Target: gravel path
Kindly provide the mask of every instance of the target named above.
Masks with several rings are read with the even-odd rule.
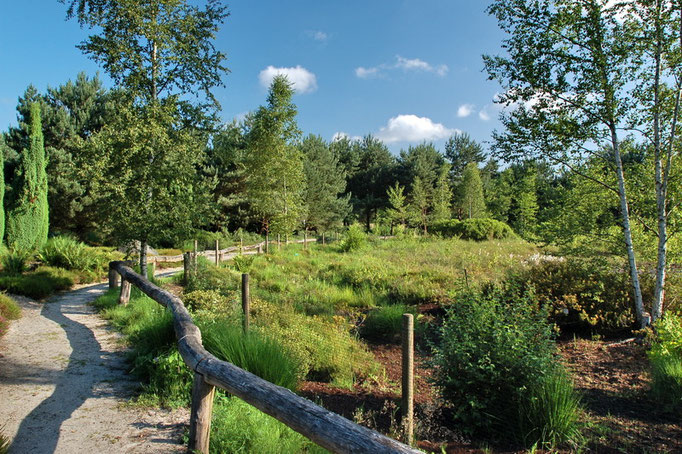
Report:
[[[0,430],[13,441],[9,453],[73,453],[80,452],[105,453],[155,453],[184,452],[181,437],[188,420],[188,410],[165,411],[135,408],[125,405],[140,385],[127,374],[123,348],[118,334],[110,329],[88,304],[106,290],[106,284],[95,284],[53,297],[45,303],[37,303],[27,298],[17,297],[23,311],[23,318],[12,323],[8,332],[0,341]]]

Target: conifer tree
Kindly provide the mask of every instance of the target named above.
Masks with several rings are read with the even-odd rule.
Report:
[[[412,198],[410,206],[410,214],[415,223],[422,228],[425,235],[427,232],[429,217],[430,200],[427,189],[420,177],[415,177],[412,187]]]
[[[440,169],[438,177],[436,181],[433,196],[432,220],[437,221],[448,220],[451,216],[451,206],[452,192],[449,181],[449,167],[447,164],[443,164]]]
[[[40,104],[32,103],[30,110],[29,147],[22,152],[16,178],[14,178],[13,199],[9,204],[7,224],[7,245],[11,248],[23,250],[32,250],[39,249],[46,242],[49,225],[49,216],[47,198],[47,183],[45,154],[40,112]]]
[[[404,188],[397,182],[387,190],[387,194],[390,207],[387,211],[388,216],[392,224],[396,223],[399,225],[405,226],[407,220],[409,216],[407,203],[406,202],[406,197],[404,194]]]
[[[470,162],[465,168],[463,173],[460,204],[461,210],[465,218],[480,218],[486,216],[486,208],[482,184],[478,167],[475,162]]]

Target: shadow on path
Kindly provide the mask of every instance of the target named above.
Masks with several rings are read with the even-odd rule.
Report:
[[[93,313],[86,304],[107,290],[105,284],[84,288],[59,296],[43,305],[41,315],[59,325],[64,331],[71,348],[67,367],[59,373],[54,391],[51,396],[44,400],[24,418],[10,447],[10,453],[54,453],[59,440],[62,425],[88,398],[123,395],[130,383],[123,375],[122,370],[124,366],[122,355],[116,353],[104,352],[91,329],[78,321],[79,316]]]

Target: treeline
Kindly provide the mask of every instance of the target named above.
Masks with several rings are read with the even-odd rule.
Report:
[[[163,172],[178,173],[189,157],[192,167],[185,172],[199,181],[185,181],[185,188],[192,191],[189,210],[201,215],[189,224],[172,215],[172,205],[182,191],[168,195],[168,209],[154,225],[167,233],[154,239],[159,246],[171,246],[197,229],[234,231],[240,229],[263,234],[288,234],[304,229],[321,233],[331,232],[358,221],[367,229],[387,234],[406,227],[427,233],[431,226],[450,219],[491,218],[509,224],[518,235],[530,240],[568,245],[582,235],[592,242],[597,237],[606,248],[618,247],[618,200],[583,176],[561,172],[544,161],[534,160],[507,164],[488,156],[482,146],[465,133],[453,135],[446,143],[442,152],[429,142],[411,146],[394,156],[380,140],[369,135],[358,141],[345,137],[329,142],[316,135],[303,136],[296,123],[297,108],[292,101],[292,88],[283,77],[274,79],[266,104],[241,120],[220,126],[214,117],[197,128],[190,115],[174,126],[178,134],[184,129],[185,144],[171,141],[167,146],[179,150]],[[126,205],[125,197],[136,191],[131,183],[117,191],[104,184],[101,164],[118,151],[124,128],[117,123],[139,123],[139,119],[125,115],[126,93],[104,88],[100,80],[81,73],[75,79],[41,94],[31,85],[17,103],[18,125],[3,133],[4,178],[6,183],[5,212],[11,212],[26,180],[22,162],[31,146],[31,105],[42,120],[50,230],[53,234],[70,233],[91,244],[116,241],[111,220],[112,205]],[[636,167],[649,165],[647,151],[631,144],[626,163],[637,176]],[[633,214],[647,217],[647,201],[641,197],[633,203]],[[582,170],[600,176],[605,172],[595,162]],[[123,174],[132,164],[129,156],[114,167]],[[145,141],[147,132],[143,129],[129,140]],[[633,190],[649,182],[631,179]],[[107,130],[108,150],[99,146]],[[159,185],[165,184],[167,176],[159,174]],[[169,226],[165,219],[176,219],[177,225]],[[138,165],[145,166],[144,156],[138,156]]]

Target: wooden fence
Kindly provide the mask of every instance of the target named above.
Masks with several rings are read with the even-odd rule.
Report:
[[[219,387],[280,421],[324,448],[336,453],[415,453],[422,452],[372,430],[358,425],[299,396],[285,388],[275,385],[229,363],[216,358],[203,347],[200,332],[180,299],[176,296],[156,286],[130,268],[128,262],[110,262],[110,288],[116,285],[116,280],[111,278],[116,273],[121,276],[121,290],[129,292],[130,284],[137,286],[142,292],[171,311],[179,351],[184,361],[194,372],[190,424],[189,451],[208,453],[211,418],[215,387]]]

